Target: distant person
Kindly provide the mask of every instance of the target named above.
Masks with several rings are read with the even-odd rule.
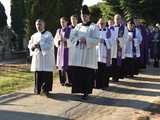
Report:
[[[68,72],[67,74],[68,70],[68,48],[67,41],[69,38],[70,33],[71,29],[69,28],[67,24],[68,24],[68,19],[65,17],[61,17],[60,19],[60,23],[61,27],[57,29],[56,36],[55,34],[54,42],[57,48],[58,48],[57,52],[57,56],[56,65],[59,71],[59,75],[60,83],[63,87],[65,85],[68,78]]]
[[[78,23],[78,17],[75,15],[73,15],[70,17],[70,21],[71,25],[70,23],[69,27],[71,31],[75,28]],[[71,74],[72,76],[71,72],[71,68],[72,69],[69,65],[68,68],[67,72],[68,74],[67,73],[68,77],[68,81],[66,81],[65,85],[68,86],[72,86],[72,79]]]
[[[75,28],[78,23],[78,19],[76,15],[72,15],[70,18],[70,20],[71,24],[69,25],[73,30]]]
[[[111,33],[110,29],[106,27],[106,23],[104,19],[105,18],[101,18],[99,19],[97,24],[98,24],[100,36],[99,35],[100,40],[96,48],[98,57],[97,63],[98,61],[98,68],[96,72],[96,83],[95,87],[98,89],[107,89],[105,88],[109,87],[109,77],[111,61],[111,39],[112,41]]]
[[[111,31],[114,37],[112,41],[111,53],[112,63],[112,81],[114,82],[118,82],[120,78],[124,78],[123,63],[124,63],[125,53],[124,55],[125,51],[125,45],[126,41],[125,41],[128,35],[127,32],[128,32],[126,26],[123,24],[121,16],[118,14],[117,13],[114,17],[114,31]]]
[[[29,43],[28,47],[30,51],[30,55],[32,56],[31,69],[31,71],[35,72],[35,87],[34,91],[37,95],[41,93],[41,91],[47,96],[49,95],[49,91],[52,91],[53,75],[53,70],[55,65],[54,62],[54,52],[53,41],[53,37],[51,33],[45,29],[45,24],[44,20],[40,19],[37,19],[35,23],[36,28],[37,30],[37,32],[32,35],[30,40]]]
[[[151,57],[154,61],[153,66],[157,68],[158,67],[159,67],[160,53],[160,31],[158,27],[156,26],[155,25],[154,30],[152,34],[151,47],[151,53],[150,51]]]
[[[133,76],[138,74],[139,72],[139,67],[140,69],[139,65],[140,51],[140,45],[142,41],[142,38],[141,33],[138,28],[135,27],[135,24],[133,20],[132,19],[127,22],[128,38],[126,41],[125,53],[124,68],[125,73],[125,77],[133,77]]]

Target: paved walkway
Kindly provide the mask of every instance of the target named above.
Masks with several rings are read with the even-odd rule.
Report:
[[[46,98],[45,96],[38,96],[33,94],[33,88],[28,88],[17,92],[12,94],[0,96],[0,120],[59,120],[65,120],[69,119],[76,120],[138,120],[137,118],[140,117],[139,120],[147,120],[147,116],[153,111],[157,113],[157,114],[150,117],[150,120],[160,120],[159,112],[160,114],[160,108],[157,112],[157,107],[160,107],[160,95],[160,69],[151,69],[151,68],[139,75],[134,79],[125,79],[120,82],[116,83],[111,83],[109,88],[106,90],[96,90],[94,89],[93,93],[88,100],[85,101],[80,99],[80,95],[70,93],[71,89],[68,87],[62,87],[55,79],[54,83],[53,92],[50,98]]]

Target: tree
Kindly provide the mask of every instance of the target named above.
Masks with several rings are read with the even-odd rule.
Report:
[[[93,22],[97,22],[100,17],[102,17],[102,14],[99,4],[89,7],[91,15],[91,19]]]
[[[17,38],[17,48],[20,50],[24,49],[23,48],[23,42],[25,31],[24,33],[25,19],[25,13],[24,0],[11,0],[11,22],[12,20],[11,25],[13,30],[14,30],[18,37]]]
[[[135,16],[139,16],[140,17],[149,23],[159,21],[160,17],[158,11],[160,11],[160,5],[159,7],[160,1],[158,0],[102,0],[106,2],[106,3],[102,5],[102,8],[104,9],[101,9],[103,14],[106,16],[108,16],[110,14],[114,13],[118,13],[125,17],[127,19],[129,19]]]
[[[0,3],[0,28],[2,28],[7,25],[7,17],[5,13],[5,9],[1,2]]]
[[[45,20],[46,24],[46,29],[50,30],[51,32],[55,33],[56,30],[59,25],[59,18],[62,16],[68,17],[69,18],[72,14],[79,13],[81,6],[83,0],[69,0],[71,1],[65,0],[44,0],[28,0],[30,1],[26,2],[26,9],[28,12],[26,20],[27,20],[27,25],[26,30],[27,36],[29,36],[35,32],[35,27],[34,23],[37,18],[41,18]]]

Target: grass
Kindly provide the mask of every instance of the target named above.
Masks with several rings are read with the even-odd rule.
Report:
[[[6,65],[0,66],[0,95],[11,93],[24,88],[30,87],[34,85],[34,74],[29,70],[30,68],[30,66],[27,66],[22,64],[19,64],[15,65]],[[58,78],[58,72],[54,72],[54,76],[53,74],[54,79],[53,80],[59,79]]]
[[[1,95],[13,92],[20,89],[32,86],[34,81],[33,78],[33,73],[26,71],[16,71],[13,70],[9,71],[0,71],[0,95]]]

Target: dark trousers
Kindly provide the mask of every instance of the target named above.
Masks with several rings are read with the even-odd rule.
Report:
[[[36,71],[35,74],[35,90],[34,88],[35,93],[39,94],[41,91],[42,88],[43,92],[47,92],[52,91],[53,77],[53,73],[52,72],[40,71]]]
[[[60,82],[61,84],[65,84],[66,80],[66,71],[62,70],[59,70],[59,76]]]
[[[72,73],[72,68],[68,67],[67,71],[68,81],[68,82],[71,86],[72,82],[72,75],[71,77]]]
[[[121,65],[117,65],[117,59],[113,58],[112,61],[112,79],[117,81],[119,78],[123,79],[124,77],[124,68],[123,70],[124,65],[124,61],[122,58],[122,62]]]
[[[59,75],[60,83],[63,84],[67,83],[68,84],[72,84],[72,80],[70,79],[72,79],[71,75],[71,71],[69,66],[66,70],[59,70]],[[68,81],[67,82],[67,80],[68,80]]]
[[[95,77],[95,71],[94,69],[86,68],[82,67],[72,66],[70,70],[72,79],[72,93],[79,93],[90,94],[92,93]]]
[[[98,89],[100,89],[105,88],[109,86],[109,76],[107,76],[107,68],[105,63],[98,62],[98,68],[96,72],[96,86],[94,86]]]
[[[159,59],[160,58],[156,57],[155,56],[153,66],[157,68],[158,66],[159,68]]]

